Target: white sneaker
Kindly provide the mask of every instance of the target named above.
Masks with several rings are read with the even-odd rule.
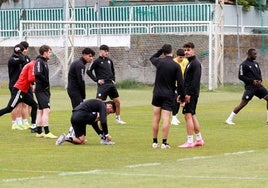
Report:
[[[162,144],[161,147],[161,149],[170,149],[172,147],[168,144]]]
[[[233,122],[232,121],[232,120],[227,119],[225,122],[225,124],[232,125],[236,124]]]
[[[119,119],[116,119],[117,124],[122,124],[120,125],[125,124],[127,123]]]
[[[159,147],[158,143],[153,143],[152,146],[152,148],[158,148]]]
[[[101,139],[100,142],[100,144],[105,145],[114,145],[115,143],[116,142],[108,141],[107,141],[103,139]]]
[[[61,134],[57,140],[56,139],[55,145],[59,146],[60,145],[67,140],[65,139],[66,137],[66,136],[63,132],[62,136]]]
[[[176,118],[172,118],[171,124],[174,125],[179,125],[180,123],[180,121]]]

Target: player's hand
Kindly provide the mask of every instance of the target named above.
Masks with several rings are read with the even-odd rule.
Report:
[[[100,79],[100,81],[99,79],[97,83],[100,85],[104,84],[104,79]]]
[[[185,102],[186,104],[191,102],[190,101],[191,96],[189,95],[185,95]]]
[[[261,83],[263,82],[260,80],[254,80],[253,83],[254,86],[259,87],[263,85]]]
[[[262,80],[258,80],[257,82],[257,86],[260,87],[262,86]]]
[[[184,99],[183,101],[180,95],[178,95],[177,100],[176,99],[177,103],[181,103],[179,104],[184,103],[184,101]]]
[[[14,49],[16,53],[22,52],[21,51],[20,47],[17,47]]]

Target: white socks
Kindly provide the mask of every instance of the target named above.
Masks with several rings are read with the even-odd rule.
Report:
[[[231,120],[231,122],[236,114],[233,112],[231,112],[231,113],[227,120]]]
[[[202,140],[202,137],[200,132],[196,134],[196,140]]]
[[[116,115],[115,119],[116,117],[116,120],[121,120],[120,115]]]
[[[193,143],[193,135],[188,135],[187,138],[187,142],[189,143]]]
[[[20,117],[16,118],[17,124],[17,125],[22,126],[23,124],[22,119],[23,118]]]

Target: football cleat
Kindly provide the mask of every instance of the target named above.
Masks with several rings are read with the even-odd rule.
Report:
[[[106,139],[101,139],[100,142],[101,145],[114,145],[115,143],[116,142],[108,141],[104,140]]]
[[[24,130],[23,127],[22,127],[18,125],[12,125],[12,130]]]
[[[56,139],[55,145],[59,146],[60,145],[67,140],[65,139],[66,137],[66,135],[64,133],[62,134],[61,134],[57,140]]]
[[[185,142],[184,144],[177,146],[180,148],[194,148],[195,147],[195,143],[191,143]]]
[[[116,119],[116,123],[119,124],[124,125],[122,124],[126,124],[127,123],[119,119]]]
[[[225,124],[232,125],[236,124],[233,122],[231,121],[233,120],[228,120],[228,118],[225,122]]]
[[[22,127],[24,130],[30,129],[31,126],[28,124],[23,124]]]
[[[161,149],[170,149],[171,147],[168,143],[164,143],[161,145]]]
[[[204,140],[202,139],[200,140],[196,140],[195,142],[195,146],[203,146],[204,144]]]
[[[54,135],[50,132],[48,134],[44,134],[44,138],[50,138],[54,139],[58,137]]]
[[[152,146],[152,148],[158,148],[159,147],[158,143],[153,143]]]
[[[176,118],[172,118],[171,125],[179,125],[180,123],[180,121]]]
[[[36,137],[38,138],[42,138],[46,135],[43,133],[38,134],[37,132]]]

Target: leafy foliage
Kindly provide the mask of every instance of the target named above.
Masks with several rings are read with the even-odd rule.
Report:
[[[238,4],[243,6],[243,10],[245,11],[249,11],[251,5],[252,6],[253,6],[259,10],[262,10],[263,11],[268,9],[268,6],[267,5],[263,5],[263,0],[238,0]]]

